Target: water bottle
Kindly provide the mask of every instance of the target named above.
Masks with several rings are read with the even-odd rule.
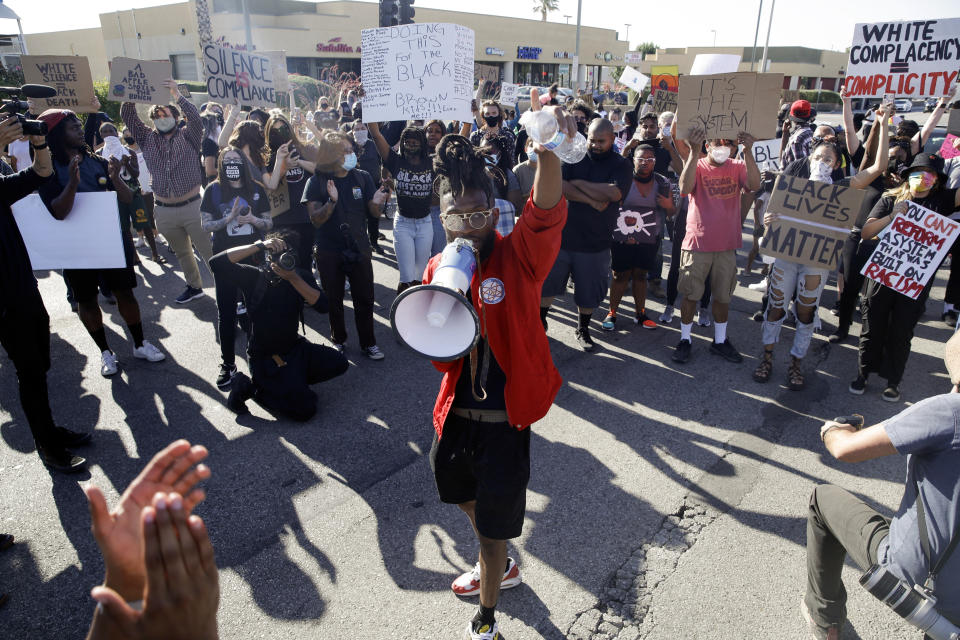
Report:
[[[583,159],[587,149],[585,137],[578,132],[572,137],[568,137],[560,130],[555,116],[551,113],[543,111],[534,111],[530,110],[523,114],[519,122],[525,129],[530,138],[552,152],[564,163],[573,164]]]

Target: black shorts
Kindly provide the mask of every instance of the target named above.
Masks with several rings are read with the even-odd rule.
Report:
[[[620,273],[638,269],[649,271],[655,271],[657,267],[657,256],[660,243],[659,238],[656,242],[645,244],[629,244],[614,242],[611,247],[611,265],[614,273]]]
[[[480,423],[450,414],[445,422],[442,439],[434,438],[430,459],[441,501],[450,504],[459,504],[476,500],[475,512],[477,529],[480,535],[490,539],[503,540],[520,537],[525,513],[526,489],[530,474],[529,454],[530,448],[530,427],[520,430],[506,423]]]
[[[104,285],[111,291],[118,291],[132,289],[137,286],[137,279],[136,274],[132,266],[122,268],[108,269],[64,269],[63,276],[73,292],[74,299],[79,302],[83,302],[96,299],[100,282],[102,277]]]

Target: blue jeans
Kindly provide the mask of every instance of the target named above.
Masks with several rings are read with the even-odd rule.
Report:
[[[397,213],[394,222],[394,248],[398,265],[400,283],[407,283],[421,280],[428,261],[432,255],[431,251],[434,233],[432,220],[430,215],[420,218],[408,218]]]
[[[430,211],[430,217],[432,221],[433,231],[433,238],[431,252],[434,255],[441,253],[447,244],[445,230],[440,218],[440,206],[431,206]]]

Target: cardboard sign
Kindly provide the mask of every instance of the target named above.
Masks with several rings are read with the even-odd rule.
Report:
[[[119,57],[111,61],[110,92],[111,99],[118,102],[130,102],[146,104],[166,104],[169,100],[169,90],[162,83],[172,77],[171,63],[167,61],[148,61]]]
[[[848,94],[854,97],[877,97],[889,94],[910,98],[936,97],[947,95],[952,91],[957,79],[960,54],[960,18],[934,20],[918,20],[907,22],[887,22],[855,25],[852,45],[849,51],[844,84]]]
[[[666,111],[676,113],[678,93],[660,89],[654,91],[652,107],[652,111],[658,115]]]
[[[708,139],[719,138],[736,139],[740,131],[746,131],[758,138],[766,138],[777,128],[776,117],[779,106],[779,88],[782,84],[783,74],[760,74],[747,72],[681,77],[677,116],[684,124],[678,131],[687,131],[691,125],[700,125],[704,127]]]
[[[781,169],[779,159],[781,143],[781,139],[776,138],[767,140],[755,141],[752,149],[755,161],[760,171],[766,170],[779,172]]]
[[[879,235],[879,243],[861,272],[864,276],[916,300],[935,273],[960,234],[960,223],[953,221],[909,200],[905,200],[894,206],[895,216],[891,222]]]
[[[182,96],[188,99],[192,97],[192,94],[189,87],[186,83],[178,83],[177,86],[179,91]]]
[[[37,194],[32,194],[12,204],[12,211],[29,254],[32,269],[37,270],[70,268],[77,269],[95,269],[124,268],[126,264],[118,212],[118,203],[115,191],[76,193],[73,208],[63,221],[55,219]]]
[[[286,51],[264,51],[257,52],[270,58],[272,67],[274,82],[274,86],[277,92],[282,93],[289,91],[290,87],[288,77],[286,55]]]
[[[698,54],[695,58],[689,75],[707,75],[737,72],[741,60],[741,56],[736,54]]]
[[[506,105],[516,105],[518,101],[518,97],[519,85],[508,83],[502,83],[500,91],[500,103]]]
[[[497,95],[499,89],[498,85],[500,72],[497,66],[474,63],[474,83],[478,89],[475,95],[475,99],[479,100],[492,99]]]
[[[472,117],[470,106],[474,84],[474,32],[470,28],[448,23],[419,23],[362,30],[362,51],[361,72],[365,93],[363,99],[363,120],[369,122],[420,119],[439,119],[469,121]]]
[[[291,205],[290,201],[289,186],[285,176],[279,182],[277,189],[266,191],[270,202],[270,216],[272,218],[289,211]]]
[[[203,47],[203,64],[209,100],[259,107],[275,107],[277,103],[277,90],[274,82],[273,63],[267,55],[222,47],[212,44],[208,44]]]
[[[947,130],[948,133],[960,136],[960,108],[954,108],[949,111]]]
[[[653,65],[651,68],[651,90],[664,90],[676,93],[679,89],[679,69],[678,65]]]
[[[92,77],[87,57],[76,56],[38,56],[26,55],[21,57],[21,64],[26,84],[41,84],[51,86],[57,90],[57,96],[43,99],[32,99],[38,106],[39,113],[49,108],[72,110],[78,113],[93,113],[97,111]]]
[[[944,141],[940,147],[939,154],[944,160],[951,159],[960,156],[960,151],[955,146],[955,142],[959,137],[953,134],[947,134]]]
[[[645,88],[650,82],[650,78],[629,66],[626,66],[619,79],[620,83],[632,89],[638,93],[642,93]]]
[[[864,192],[853,188],[784,175],[777,177],[767,208],[768,212],[779,214],[780,218],[766,226],[763,242],[763,253],[771,257],[780,258],[799,264],[830,270],[838,268],[842,255],[843,246],[862,204]]]

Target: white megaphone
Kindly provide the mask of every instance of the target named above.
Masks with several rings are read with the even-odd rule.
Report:
[[[395,335],[401,343],[421,355],[437,361],[450,361],[458,359],[469,353],[478,341],[480,328],[479,319],[468,296],[476,265],[473,243],[459,237],[445,247],[431,283],[412,287],[400,293],[393,302],[390,314],[391,324]]]

